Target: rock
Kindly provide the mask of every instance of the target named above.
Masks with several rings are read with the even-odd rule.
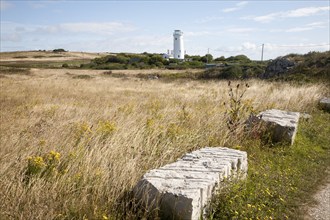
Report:
[[[277,143],[279,142],[284,143],[288,143],[293,144],[295,137],[297,131],[300,114],[299,112],[293,112],[283,111],[275,109],[271,109],[260,113],[251,120],[252,123],[257,123],[261,122],[266,126],[266,130],[269,134],[273,143]]]
[[[329,112],[330,112],[330,98],[325,97],[323,98],[319,101],[319,105],[321,109],[326,111]]]
[[[266,67],[265,72],[262,76],[261,78],[268,78],[277,77],[281,75],[286,73],[290,69],[294,66],[295,66],[295,63],[285,58],[281,57],[274,60]]]
[[[312,116],[309,114],[305,113],[301,113],[300,116],[300,118],[305,119],[303,120],[307,121],[311,120]]]
[[[143,176],[134,189],[135,197],[143,203],[146,209],[152,212],[152,210],[159,209],[161,219],[172,219],[195,220],[200,219],[206,209],[207,205],[211,198],[214,191],[220,186],[222,181],[229,177],[244,178],[246,175],[248,167],[247,160],[247,153],[242,151],[222,147],[212,148],[208,147],[184,155],[182,158],[175,162],[164,166],[158,169],[151,170]]]

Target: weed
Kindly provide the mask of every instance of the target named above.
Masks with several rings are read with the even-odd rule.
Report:
[[[30,156],[27,158],[28,162],[24,176],[24,182],[29,183],[30,179],[33,177],[41,177],[39,178],[55,176],[58,174],[59,168],[60,158],[61,156],[59,152],[54,151],[50,151],[49,153],[42,156]]]
[[[73,79],[92,79],[93,77],[89,75],[81,74],[83,75],[79,75],[73,76]]]
[[[103,139],[104,138],[109,136],[113,134],[117,129],[117,127],[115,123],[107,120],[105,121],[100,120],[98,123],[98,126],[97,131],[102,134]]]
[[[225,113],[226,123],[228,128],[230,132],[237,134],[238,134],[238,129],[242,128],[246,120],[249,115],[254,112],[251,100],[244,101],[243,99],[246,92],[249,87],[248,83],[242,85],[242,83],[238,83],[233,89],[233,87],[230,80],[228,83],[229,91],[228,93],[229,97],[229,103],[224,103],[224,104],[227,108],[226,112]]]
[[[113,73],[110,69],[109,71],[106,71],[101,74],[105,75],[111,75]]]

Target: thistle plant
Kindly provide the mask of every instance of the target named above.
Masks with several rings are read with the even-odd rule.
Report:
[[[241,83],[236,84],[236,86],[232,87],[231,81],[229,81],[228,84],[229,89],[228,93],[229,97],[229,102],[224,104],[227,108],[225,114],[226,123],[229,130],[233,133],[237,132],[241,127],[242,129],[244,122],[245,124],[245,117],[249,115],[253,112],[253,108],[250,101],[249,100],[245,100],[243,99],[246,92],[249,87],[250,87],[248,83],[244,84],[239,84]]]

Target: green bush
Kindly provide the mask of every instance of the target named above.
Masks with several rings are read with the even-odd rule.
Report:
[[[213,60],[216,61],[225,61],[226,60],[224,56],[220,56],[222,57],[219,57]]]
[[[243,73],[242,68],[240,66],[236,65],[232,66],[230,66],[224,69],[224,71],[222,75],[222,78],[227,79],[238,79],[242,77]]]
[[[252,62],[251,61],[247,56],[243,55],[238,55],[236,56],[232,56],[226,59],[226,61],[231,62],[246,63]]]
[[[53,51],[54,53],[63,52],[67,52],[67,51],[61,48],[57,49],[54,49]]]
[[[205,56],[201,57],[200,61],[205,63],[209,63],[213,61],[213,56],[210,54],[206,54]]]

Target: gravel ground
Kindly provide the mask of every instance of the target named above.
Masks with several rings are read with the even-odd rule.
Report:
[[[318,202],[315,206],[313,206],[308,209],[306,219],[311,220],[330,220],[330,172],[328,169],[328,176],[326,184],[322,185],[322,186],[318,192],[314,195],[314,199]]]

